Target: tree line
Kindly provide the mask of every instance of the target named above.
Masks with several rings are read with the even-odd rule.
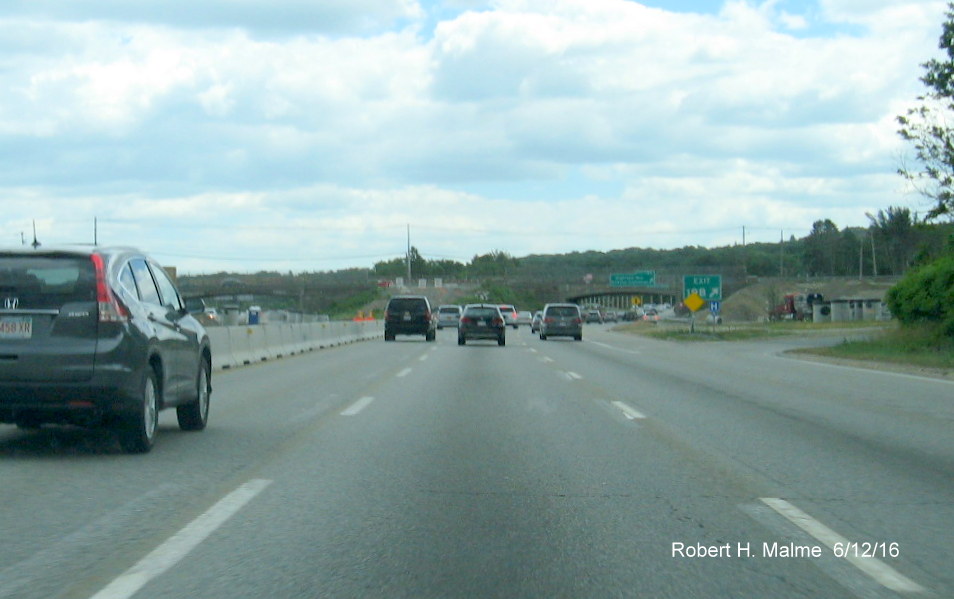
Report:
[[[467,263],[443,259],[427,260],[416,247],[411,247],[409,256],[377,262],[372,269],[373,276],[384,279],[407,278],[409,261],[411,278],[443,278],[449,280],[478,280],[491,277],[519,280],[578,282],[588,275],[601,278],[608,273],[648,270],[662,271],[729,270],[750,276],[818,277],[823,276],[900,276],[914,265],[928,261],[942,253],[949,237],[954,236],[954,223],[928,223],[905,207],[890,207],[871,216],[868,228],[850,227],[841,229],[830,219],[816,221],[807,236],[800,238],[793,237],[774,243],[759,243],[711,248],[692,246],[674,249],[629,248],[605,252],[594,251],[515,257],[502,249],[476,256]]]

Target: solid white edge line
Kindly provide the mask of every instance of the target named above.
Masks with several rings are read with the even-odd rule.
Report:
[[[618,401],[613,401],[612,404],[618,409],[623,412],[624,416],[628,418],[629,420],[644,419],[647,417],[624,402]]]
[[[593,341],[590,341],[590,343],[608,349],[634,355],[640,355],[641,352],[634,350],[627,349],[618,347],[605,343]]]
[[[348,408],[340,413],[341,416],[353,416],[358,414],[374,401],[374,397],[366,397],[361,398],[356,401]]]
[[[580,375],[576,373],[571,371],[567,371],[566,374],[569,378],[577,380],[581,380],[583,377]]]
[[[785,518],[833,550],[836,544],[847,544],[848,540],[787,501],[777,498],[761,498],[761,501]],[[896,592],[926,592],[924,588],[895,570],[877,558],[848,555],[844,559],[885,587]]]
[[[243,484],[221,499],[217,503],[186,526],[93,596],[91,599],[127,599],[132,596],[149,582],[169,570],[256,496],[271,484],[272,480],[254,479]]]
[[[804,363],[834,369],[845,369],[865,374],[876,373],[889,376],[911,379],[923,382],[930,382],[954,385],[954,380],[926,376],[916,375],[888,370],[882,370],[871,368],[864,368],[843,364],[821,362],[808,359],[792,358],[784,354],[769,354],[786,359],[793,359],[798,360]]]

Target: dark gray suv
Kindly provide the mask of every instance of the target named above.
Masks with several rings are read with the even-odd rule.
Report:
[[[579,306],[571,303],[552,303],[545,306],[538,336],[542,340],[546,340],[550,337],[561,336],[571,336],[577,341],[582,341],[582,325],[583,321]]]
[[[428,342],[433,342],[436,338],[436,320],[427,297],[414,295],[400,295],[393,297],[389,300],[385,310],[385,330],[384,335],[385,341],[394,341],[397,335],[423,335]]]
[[[202,430],[207,426],[211,388],[211,348],[205,329],[186,309],[181,296],[166,271],[144,253],[131,248],[67,247],[54,249],[30,248],[0,250],[0,421],[29,429],[48,423],[88,426],[109,425],[116,430],[122,448],[129,453],[146,453],[153,447],[160,409],[176,406],[179,426],[184,430]]]

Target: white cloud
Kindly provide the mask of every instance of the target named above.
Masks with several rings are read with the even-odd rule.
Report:
[[[823,0],[821,13],[792,14],[789,3],[728,1],[717,14],[679,14],[620,0],[508,0],[442,3],[439,22],[429,31],[417,2],[386,0],[328,4],[338,23],[321,31],[291,22],[306,12],[306,2],[284,2],[266,24],[252,26],[260,3],[239,3],[236,15],[156,16],[156,3],[146,2],[110,17],[93,2],[89,21],[70,3],[46,0],[0,9],[0,167],[0,191],[15,210],[0,221],[17,233],[29,219],[42,217],[48,236],[71,241],[99,215],[106,236],[160,250],[169,235],[182,254],[232,257],[240,252],[258,256],[266,267],[286,251],[315,260],[282,262],[282,268],[332,268],[400,253],[406,224],[421,230],[422,253],[463,257],[500,248],[517,254],[633,245],[628,221],[637,217],[646,246],[719,243],[747,224],[807,232],[814,219],[831,217],[840,225],[864,223],[863,212],[908,201],[891,182],[899,149],[893,118],[920,92],[918,65],[935,52],[944,3]],[[467,215],[482,209],[537,226],[500,227],[498,237]],[[857,30],[824,34],[819,20],[856,25]],[[664,206],[685,206],[699,222],[690,224]],[[162,219],[164,229],[153,237],[146,226],[146,216]],[[216,227],[199,230],[195,215],[211,215]],[[588,205],[619,218],[590,217]],[[203,259],[182,258],[192,269],[202,269]],[[243,245],[229,244],[229,231],[240,233]],[[561,212],[582,215],[568,224]]]
[[[940,35],[940,25],[947,3],[942,0],[818,0],[824,17],[830,21],[858,24],[863,25],[877,31],[888,29],[919,28],[932,25]]]
[[[270,2],[255,0],[204,0],[198,3],[190,0],[137,0],[133,2],[117,2],[113,0],[88,0],[81,2],[70,0],[6,0],[0,8],[0,18],[50,19],[60,21],[86,22],[91,20],[124,23],[152,24],[181,29],[242,29],[254,35],[272,38],[306,34],[335,35],[366,34],[390,28],[401,21],[416,21],[425,16],[422,7],[414,0],[285,0]]]

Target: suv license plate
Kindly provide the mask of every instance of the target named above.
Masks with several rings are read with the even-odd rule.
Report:
[[[31,317],[2,317],[0,320],[0,339],[6,340],[15,339],[28,339],[32,338],[32,326],[33,322]]]

